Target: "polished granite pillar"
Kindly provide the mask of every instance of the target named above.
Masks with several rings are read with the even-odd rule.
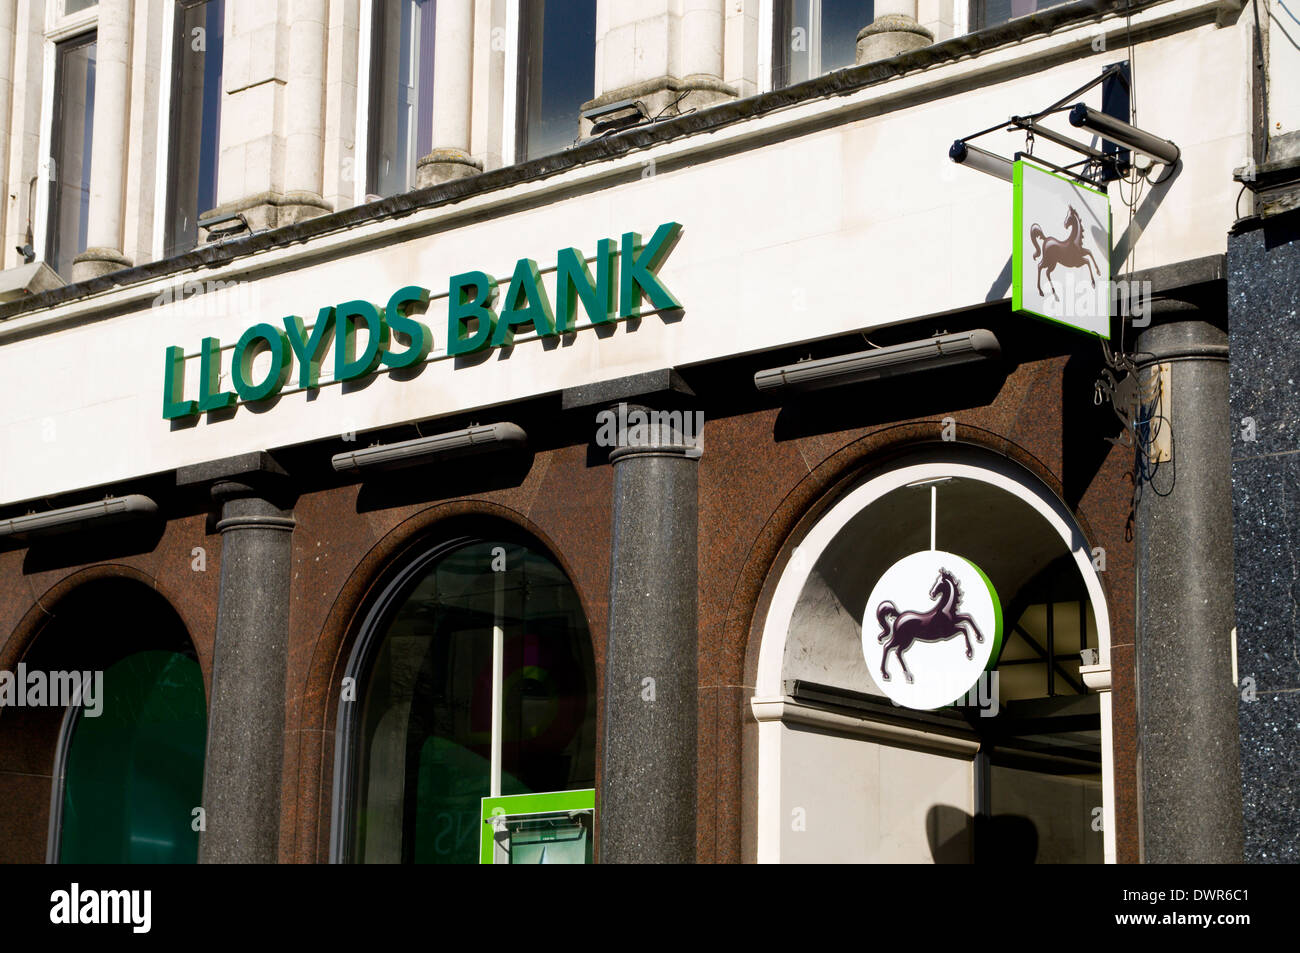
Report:
[[[1136,695],[1138,746],[1137,760],[1141,859],[1148,863],[1230,863],[1242,860],[1242,841],[1237,711],[1232,659],[1233,581],[1231,470],[1228,431],[1228,351],[1221,282],[1195,295],[1166,294],[1154,300],[1151,324],[1137,336],[1136,346],[1150,442],[1136,509],[1137,581]]]
[[[278,861],[284,734],[292,532],[296,522],[284,504],[287,476],[267,453],[255,453],[179,470],[179,485],[206,484],[220,509],[216,528],[221,534],[221,572],[202,802],[207,826],[200,839],[200,863],[274,863]]]
[[[696,857],[696,811],[698,675],[697,558],[699,431],[679,378],[670,371],[566,391],[565,407],[599,407],[597,445],[606,450],[614,467],[613,528],[604,693],[604,722],[600,785],[597,799],[599,859],[602,863],[691,863]]]

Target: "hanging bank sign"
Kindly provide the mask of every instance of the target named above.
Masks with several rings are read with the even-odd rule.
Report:
[[[1111,218],[1108,194],[1019,159],[1013,167],[1013,309],[1055,321],[1105,339],[1110,337],[1111,309],[1110,278]]]
[[[431,290],[416,284],[395,289],[382,307],[366,299],[319,306],[313,325],[296,314],[247,327],[232,350],[229,367],[230,390],[222,389],[222,343],[216,336],[201,339],[197,382],[188,385],[185,374],[186,351],[178,345],[166,348],[162,416],[169,420],[185,420],[245,403],[267,402],[282,393],[296,369],[298,388],[308,390],[321,386],[321,370],[327,351],[333,350],[332,381],[339,383],[363,379],[383,369],[411,368],[426,361],[435,345],[432,329],[418,318],[429,308]],[[517,329],[531,329],[540,337],[555,337],[574,332],[579,305],[593,326],[639,316],[645,299],[655,312],[681,310],[681,304],[656,273],[680,237],[681,224],[670,222],[660,225],[647,243],[635,232],[624,233],[618,246],[612,239],[600,239],[594,259],[594,276],[584,253],[570,247],[556,252],[554,304],[545,288],[537,261],[523,257],[516,262],[504,296],[498,301],[498,280],[482,270],[451,275],[447,290],[446,354],[452,358],[511,345]]]
[[[1003,638],[1002,610],[998,594],[984,572],[972,561],[950,552],[932,550],[910,554],[888,568],[871,591],[862,625],[863,654],[874,681],[893,702],[910,708],[928,710],[944,707],[965,696],[985,672],[997,666]]]

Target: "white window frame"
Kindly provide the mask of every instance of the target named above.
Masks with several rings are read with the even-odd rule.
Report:
[[[51,167],[55,159],[51,154],[53,136],[54,88],[57,61],[56,48],[61,43],[95,31],[97,35],[99,4],[78,13],[66,16],[62,14],[62,0],[47,3],[42,58],[41,111],[37,166],[38,177],[35,213],[33,217],[33,249],[36,261],[45,262],[48,245],[49,213],[49,195],[51,183]],[[71,276],[61,276],[67,281]]]
[[[521,104],[518,88],[521,23],[521,0],[506,0],[506,25],[503,97],[502,160],[505,165],[512,166],[520,163],[518,129]]]
[[[756,64],[758,73],[756,86],[759,93],[767,93],[774,89],[773,78],[774,64],[773,55],[775,24],[775,12],[777,0],[759,0],[758,46]]]
[[[819,77],[823,75],[822,64],[822,17],[821,0],[809,0],[808,54],[809,58],[809,78]]]
[[[370,146],[369,141],[371,118],[370,112],[371,84],[375,22],[373,14],[375,0],[361,0],[358,24],[358,34],[356,131],[353,153],[353,173],[354,177],[353,200],[356,205],[366,204],[372,194],[367,191]],[[420,157],[416,144],[416,134],[413,125],[409,147],[412,153],[409,162],[411,180],[407,190],[414,190],[416,169]]]
[[[953,11],[953,37],[966,35],[971,32],[970,25],[972,21],[971,14],[971,9],[975,0],[950,0],[954,4]]]
[[[356,130],[353,151],[353,200],[356,205],[366,204],[369,195],[367,191],[369,150],[371,84],[374,18],[373,14],[374,0],[362,0],[359,13],[358,34]]]
[[[776,13],[777,3],[783,4],[789,0],[760,0],[757,61],[759,75],[758,92],[768,92],[776,89],[773,75],[776,63],[774,56]],[[808,32],[809,80],[824,75],[821,62],[821,0],[809,0],[809,25]]]
[[[157,261],[164,259],[166,224],[168,217],[167,203],[171,145],[170,126],[172,103],[175,36],[175,16],[177,0],[166,0],[163,16],[163,38],[159,90],[159,119],[155,154],[156,158],[153,233],[151,242],[152,260]]]

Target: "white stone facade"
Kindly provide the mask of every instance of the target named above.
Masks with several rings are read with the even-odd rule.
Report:
[[[54,48],[62,40],[97,30],[98,53],[86,260],[65,282],[164,257],[159,218],[168,200],[166,183],[177,5],[171,0],[102,0],[79,12],[63,15],[65,0],[14,0],[0,8],[0,146],[8,187],[0,215],[4,270],[22,264],[29,233],[38,260],[46,244]],[[225,0],[217,211],[245,211],[253,230],[281,225],[365,202],[373,10],[370,0]],[[600,0],[595,8],[594,77],[588,105],[639,97],[652,115],[685,111],[772,88],[773,42],[780,0]],[[433,91],[433,149],[421,165],[420,186],[513,163],[516,153],[521,9],[528,0],[444,0],[437,4],[437,45]],[[969,0],[878,0],[876,32],[859,39],[859,60],[864,44],[889,54],[967,33],[973,21]],[[1300,119],[1293,93],[1300,56],[1292,45],[1267,41],[1279,28],[1263,2],[1261,39],[1273,77],[1267,120],[1273,136],[1294,131]],[[1251,5],[1218,3],[1220,29],[1233,29],[1238,37],[1233,59],[1248,61],[1254,40]],[[1217,51],[1209,62],[1193,41],[1180,68],[1158,75],[1147,69],[1143,82],[1177,85],[1183,69],[1241,73]],[[1216,102],[1198,104],[1205,113],[1240,109],[1251,90],[1232,85],[1219,88]],[[1093,28],[1092,42],[1115,33],[1113,21]],[[906,21],[903,32],[880,29]]]
[[[7,100],[8,183],[4,220],[5,301],[58,281],[23,264],[30,206],[36,264],[44,252],[54,44],[95,27],[108,10],[132,27],[123,96],[95,99],[96,127],[126,110],[120,146],[106,155],[94,138],[87,236],[96,260],[79,262],[80,278],[129,262],[110,282],[0,318],[0,376],[20,399],[0,408],[0,504],[124,480],[246,450],[264,449],[453,414],[595,381],[942,315],[1009,298],[1011,197],[1009,185],[948,161],[951,142],[1006,117],[1039,109],[1133,53],[1139,124],[1178,143],[1183,153],[1176,175],[1145,183],[1130,214],[1131,189],[1111,183],[1114,275],[1222,254],[1234,219],[1250,212],[1251,197],[1232,174],[1252,160],[1252,19],[1244,10],[1202,0],[1170,0],[1145,6],[1128,20],[1116,12],[1070,17],[1011,41],[947,52],[944,56],[831,96],[819,90],[758,99],[692,134],[688,117],[663,136],[651,122],[642,145],[577,163],[550,158],[510,174],[516,132],[518,3],[445,0],[438,23],[473,32],[472,44],[445,54],[432,102],[446,107],[433,121],[422,175],[437,182],[482,169],[495,176],[445,202],[434,193],[364,212],[370,4],[355,0],[226,0],[217,202],[265,234],[248,250],[199,261],[161,258],[167,172],[172,7],[168,0],[110,0],[65,18],[49,16],[42,2],[19,0],[13,19],[12,83],[0,87]],[[181,347],[187,391],[198,387],[201,339],[219,336],[224,381],[236,342],[249,326],[355,299],[382,303],[409,283],[430,288],[431,365],[418,389],[382,373],[374,385],[351,394],[324,375],[319,400],[290,385],[272,414],[241,413],[217,427],[169,429],[159,410],[164,352]],[[553,297],[557,248],[593,254],[600,241],[674,221],[683,225],[681,244],[663,264],[663,280],[682,299],[686,318],[604,338],[583,330],[570,345],[552,350],[534,333],[518,337],[511,359],[464,367],[447,348],[447,277],[472,269],[489,269],[504,288],[516,259],[537,259],[543,285]],[[713,40],[694,51],[740,95],[770,85],[771,4],[729,0],[721,7],[670,2],[668,18],[698,8]],[[616,95],[631,76],[653,93],[684,53],[678,48],[637,73],[615,73],[593,52],[598,96]],[[277,241],[275,227],[349,209],[349,215]],[[998,132],[987,145],[1008,155],[1023,146],[1023,137]],[[52,430],[61,435],[38,459],[20,451]],[[599,6],[600,23],[615,24],[619,3]],[[935,34],[934,10],[918,9]]]

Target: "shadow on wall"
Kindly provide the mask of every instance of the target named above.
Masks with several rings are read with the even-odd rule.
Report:
[[[950,805],[934,805],[928,810],[926,820],[927,836],[933,861],[938,864],[984,863],[997,864],[1033,864],[1037,860],[1039,837],[1037,829],[1032,819],[1021,815],[1003,814],[989,817],[973,816],[961,809]]]

